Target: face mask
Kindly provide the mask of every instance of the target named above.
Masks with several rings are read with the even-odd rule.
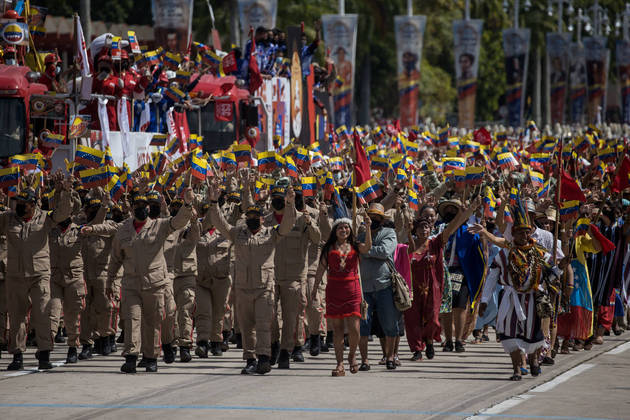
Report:
[[[302,196],[296,195],[295,202],[295,208],[299,211],[303,211],[304,209],[304,201]]]
[[[112,213],[112,219],[114,222],[119,223],[123,221],[124,220],[124,216],[122,212],[119,212],[117,211]]]
[[[172,217],[176,216],[179,210],[179,207],[174,207],[176,208],[171,208],[169,211],[169,212]]]
[[[63,230],[67,229],[68,227],[71,223],[71,218],[69,218],[59,223],[58,224],[59,227]]]
[[[250,218],[246,219],[246,224],[249,230],[251,231],[255,231],[259,229],[260,227],[260,219],[258,218]]]
[[[149,211],[147,207],[139,207],[134,209],[134,214],[135,218],[141,221],[145,221],[149,215]]]
[[[17,216],[22,217],[25,215],[26,211],[26,204],[24,203],[18,203],[17,205],[16,203],[15,211],[17,215]]]
[[[275,210],[279,210],[277,211],[284,209],[285,205],[285,203],[284,198],[276,198],[272,199],[272,206]]]
[[[491,233],[495,231],[496,227],[496,225],[491,223],[487,223],[486,226],[486,230]]]
[[[225,194],[224,196],[223,194],[219,197],[218,202],[219,207],[222,207],[225,203]]]
[[[376,230],[380,228],[381,226],[381,222],[377,220],[372,220],[371,225],[371,230]]]
[[[50,210],[49,205],[48,199],[43,198],[41,202],[41,209],[45,211],[49,211]]]
[[[452,213],[448,213],[443,216],[443,220],[445,223],[449,223],[455,218],[456,214]]]
[[[159,205],[150,205],[149,208],[149,212],[148,214],[150,218],[155,219],[159,217],[161,213],[161,206]]]

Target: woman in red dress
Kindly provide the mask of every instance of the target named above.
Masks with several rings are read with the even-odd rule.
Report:
[[[366,229],[365,243],[357,243],[352,232],[352,222],[349,218],[336,219],[333,224],[330,236],[322,249],[321,257],[315,280],[314,291],[318,287],[324,274],[327,273],[327,282],[325,294],[326,304],[326,317],[332,328],[334,346],[337,364],[336,368],[332,372],[332,376],[345,376],[343,357],[344,349],[344,327],[347,327],[349,338],[349,352],[348,359],[351,373],[357,373],[356,350],[359,342],[362,294],[359,276],[359,253],[367,253],[372,245],[370,229]],[[312,299],[317,299],[316,293]]]
[[[433,344],[434,340],[440,341],[441,328],[439,316],[444,284],[444,275],[443,254],[444,246],[448,239],[462,224],[466,222],[478,207],[481,202],[477,198],[466,211],[460,210],[457,216],[436,236],[431,237],[432,221],[427,218],[420,218],[414,221],[412,231],[416,238],[410,237],[409,251],[411,267],[413,294],[413,306],[405,312],[405,324],[408,341],[413,348],[420,348],[422,343],[426,343],[426,354],[428,359],[432,359],[435,353]],[[420,360],[419,355],[414,354],[414,360]]]

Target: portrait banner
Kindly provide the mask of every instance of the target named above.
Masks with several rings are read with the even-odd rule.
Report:
[[[272,79],[273,91],[272,95],[273,124],[273,136],[274,148],[283,147],[289,144],[291,138],[290,135],[290,104],[291,100],[290,93],[290,84],[288,78],[279,77],[275,77]]]
[[[275,28],[277,9],[277,0],[238,0],[238,9],[242,34],[242,43],[245,44],[249,38],[248,34],[250,26],[255,30],[259,27],[264,27],[268,29],[272,29]]]
[[[322,15],[323,33],[326,45],[331,50],[331,57],[335,64],[337,71],[337,79],[333,90],[334,100],[334,123],[337,127],[343,125],[350,127],[354,125],[352,116],[353,106],[353,94],[358,14],[347,14],[345,15]]]
[[[616,55],[618,78],[620,87],[622,111],[622,122],[630,125],[630,41],[622,40],[618,40],[616,43]]]
[[[503,29],[503,46],[505,59],[506,79],[507,83],[506,104],[508,109],[507,124],[512,127],[520,127],[523,123],[523,114],[525,101],[526,85],[526,80],[528,64],[530,40],[531,33],[529,29],[512,29]]]
[[[466,128],[473,128],[475,120],[475,104],[482,32],[483,20],[456,20],[453,22],[454,44],[454,48],[458,97],[458,126]]]
[[[162,46],[168,51],[175,53],[186,53],[192,32],[193,0],[152,0],[153,27],[156,45]]]
[[[606,99],[607,79],[610,56],[610,52],[606,47],[607,41],[607,37],[601,36],[585,37],[583,41],[584,46],[587,78],[588,93],[587,110],[589,123],[601,123],[605,114]]]
[[[426,25],[426,16],[395,16],[395,29],[397,52],[398,84],[399,94],[400,120],[400,125],[402,128],[412,126],[417,124],[418,116],[418,105],[420,74],[420,67],[422,55],[423,42],[423,38]]]
[[[570,121],[573,123],[583,124],[585,108],[587,97],[587,81],[585,53],[582,43],[572,42],[569,48],[569,83]]]
[[[569,50],[569,43],[570,38],[568,33],[546,33],[547,64],[547,85],[546,95],[549,106],[552,124],[558,123],[563,124],[565,120],[564,116],[565,110],[566,97],[568,90]]]

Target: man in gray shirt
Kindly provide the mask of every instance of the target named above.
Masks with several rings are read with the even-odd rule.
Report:
[[[361,371],[366,371],[370,369],[368,358],[368,337],[371,332],[372,319],[375,310],[386,339],[385,349],[387,369],[395,369],[394,350],[396,339],[398,335],[398,321],[401,315],[394,305],[391,274],[387,264],[388,259],[393,265],[393,259],[397,244],[397,237],[394,229],[383,227],[385,216],[383,205],[373,202],[367,212],[371,220],[371,224],[372,246],[369,252],[360,256],[360,270],[364,298],[368,305],[368,315],[366,320],[361,320],[360,329],[360,339],[359,346],[362,358]]]

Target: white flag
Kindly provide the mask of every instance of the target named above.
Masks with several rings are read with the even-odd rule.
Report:
[[[81,75],[84,77],[90,77],[90,67],[87,50],[87,49],[79,16],[76,17],[77,21],[76,34],[78,55],[77,60],[80,66],[81,70]]]

